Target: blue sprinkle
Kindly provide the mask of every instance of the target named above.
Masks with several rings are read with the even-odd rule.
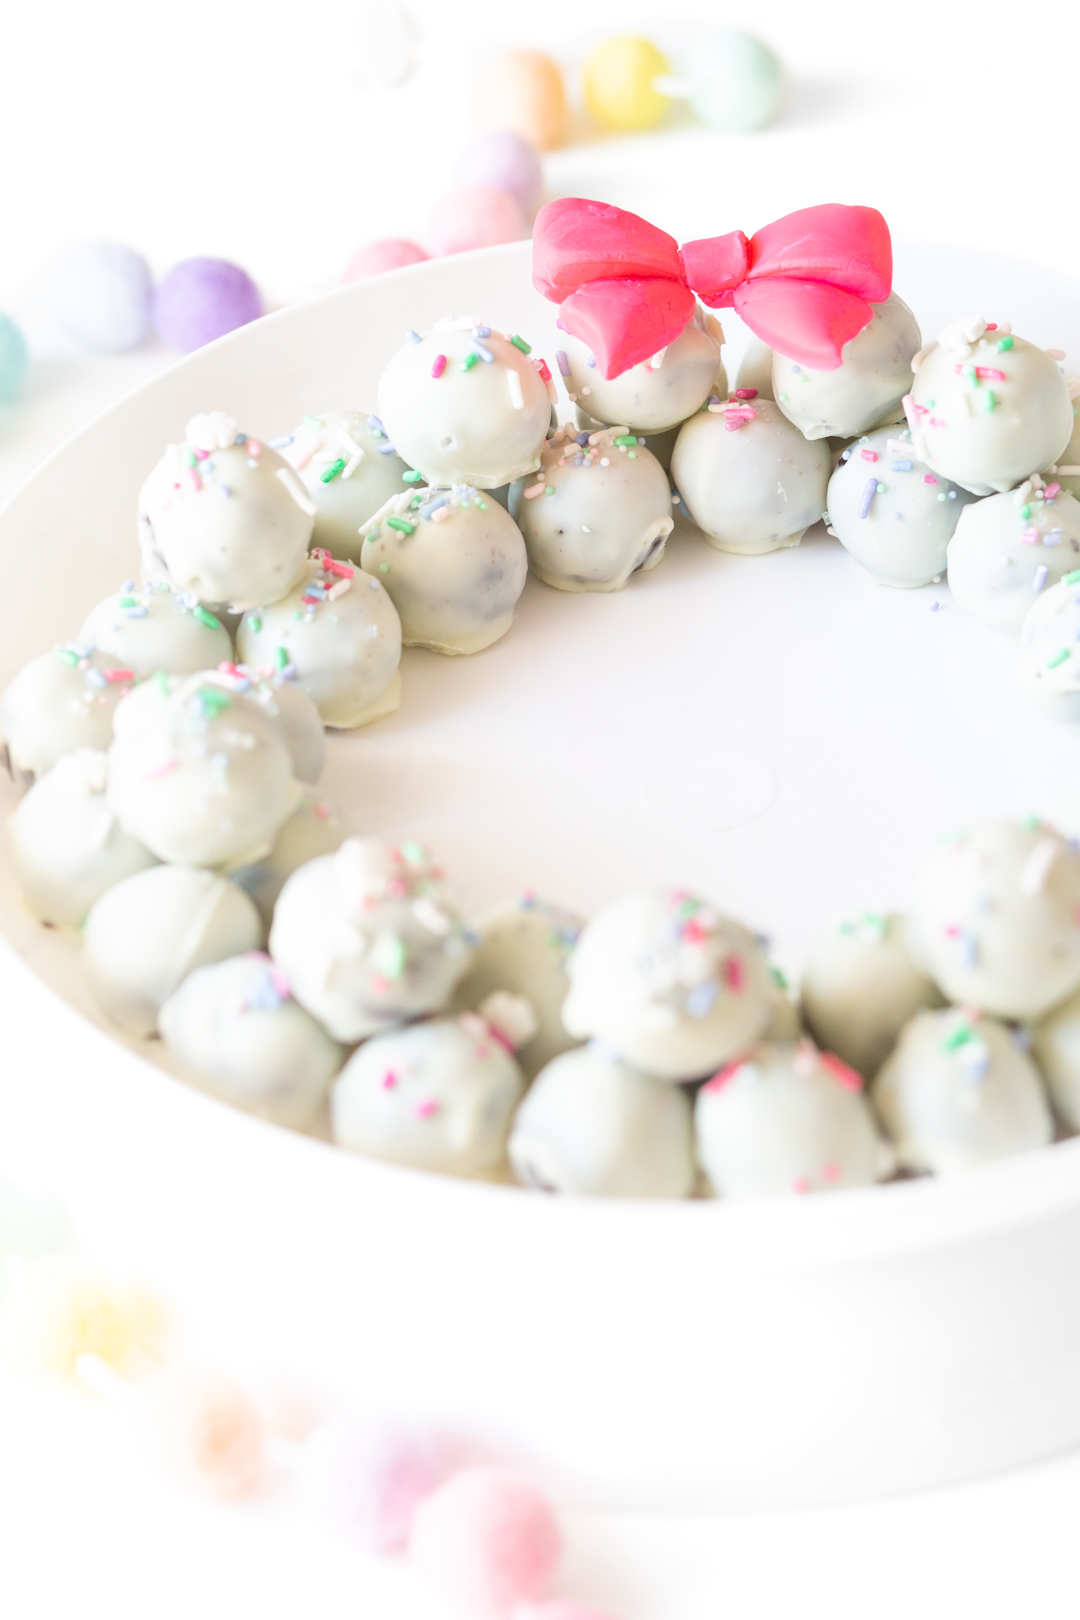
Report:
[[[474,335],[480,338],[486,338],[491,336],[491,328],[485,325],[481,325],[474,328]]]
[[[424,520],[430,520],[432,513],[442,507],[448,504],[446,497],[441,496],[428,504],[420,508],[420,517]]]
[[[863,520],[868,516],[873,499],[877,491],[877,479],[874,477],[869,480],[864,489],[858,512],[858,517]]]
[[[277,450],[291,446],[294,441],[294,437],[291,433],[268,441],[268,447]]]
[[[913,462],[909,460],[895,460],[890,463],[890,470],[897,472],[909,472],[913,470]]]
[[[840,460],[845,461],[851,457],[851,449],[847,447],[841,454]]]
[[[930,605],[930,612],[935,613],[939,611],[941,605],[939,601],[933,600]]]
[[[686,1001],[686,1009],[691,1016],[699,1018],[706,1016],[715,1003],[719,992],[717,983],[711,979],[696,986],[689,994]]]
[[[367,421],[367,426],[375,433],[386,437],[386,431],[380,418],[373,414],[369,414]]]
[[[566,377],[570,375],[570,365],[566,352],[560,349],[556,351],[556,358],[559,371],[562,376]]]
[[[1043,546],[1056,547],[1062,543],[1063,533],[1059,528],[1048,532],[1042,537],[1042,542]]]
[[[474,339],[472,346],[474,350],[483,362],[488,363],[492,363],[494,358],[493,353],[481,343]]]
[[[1040,565],[1035,572],[1032,583],[1032,592],[1036,594],[1040,593],[1045,585],[1050,571],[1046,565]]]
[[[102,689],[106,687],[108,683],[103,673],[96,668],[92,667],[85,672],[85,676],[88,683],[95,688]]]
[[[583,431],[576,436],[575,441],[578,445],[584,448],[588,444],[589,434]]]
[[[233,443],[237,445],[242,445],[247,442],[248,436],[245,432],[238,432]]]
[[[128,594],[134,591],[135,588],[134,581],[129,579],[122,582],[120,588],[120,594]]]
[[[793,374],[799,374],[802,368],[797,364],[792,364],[791,370]]]
[[[123,609],[125,617],[132,619],[139,619],[148,616],[148,608],[144,605]]]
[[[596,359],[595,354],[591,354],[587,362],[588,367],[593,368],[596,366]]]
[[[384,442],[378,446],[379,453],[385,455],[392,454],[396,454],[396,450],[394,446],[388,442]]]
[[[413,329],[409,329],[406,334],[406,340],[412,344],[418,344],[422,341],[420,335]]]

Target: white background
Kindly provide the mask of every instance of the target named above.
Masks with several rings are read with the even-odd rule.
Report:
[[[998,250],[1072,272],[1080,259],[1080,226],[1073,191],[1080,16],[1074,7],[943,4],[831,8],[777,0],[766,6],[595,1],[539,11],[512,0],[413,0],[424,33],[421,72],[410,89],[392,96],[358,90],[364,12],[356,0],[326,0],[316,9],[276,0],[190,0],[185,4],[62,1],[4,9],[0,106],[0,304],[25,322],[36,356],[23,401],[0,415],[0,497],[88,416],[170,358],[155,346],[116,360],[86,361],[57,334],[39,295],[42,268],[60,247],[85,239],[120,239],[146,252],[156,272],[195,252],[236,258],[278,304],[330,287],[354,248],[379,235],[417,233],[468,128],[469,80],[496,46],[535,43],[574,68],[597,39],[638,28],[673,48],[703,19],[751,27],[772,41],[791,68],[788,114],[771,132],[733,139],[682,125],[643,140],[587,136],[546,160],[548,189],[601,197],[634,208],[682,237],[756,226],[789,209],[825,199],[876,204],[900,236]],[[370,1564],[295,1519],[284,1495],[237,1511],[195,1504],[154,1474],[114,1414],[75,1395],[8,1378],[0,1387],[0,1611],[25,1620],[81,1615],[153,1620],[257,1614],[271,1620],[437,1616],[436,1603],[396,1566]],[[777,1620],[782,1615],[850,1617],[1073,1616],[1080,1461],[1071,1460],[935,1497],[811,1514],[666,1520],[579,1514],[568,1518],[569,1554],[561,1588],[609,1607],[624,1620]]]

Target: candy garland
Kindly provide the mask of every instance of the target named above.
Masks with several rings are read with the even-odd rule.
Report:
[[[522,1472],[492,1461],[463,1460],[462,1448],[431,1429],[348,1410],[327,1413],[294,1389],[257,1396],[231,1373],[171,1356],[174,1326],[162,1299],[143,1284],[109,1275],[76,1251],[62,1206],[0,1185],[0,1333],[11,1360],[81,1387],[142,1433],[153,1456],[185,1488],[223,1504],[252,1501],[266,1490],[273,1474],[288,1473],[297,1510],[371,1555],[407,1558],[414,1569],[463,1620],[612,1620],[592,1606],[544,1598],[561,1560],[563,1540],[556,1514],[545,1496]]]

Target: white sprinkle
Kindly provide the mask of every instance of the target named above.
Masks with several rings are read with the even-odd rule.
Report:
[[[522,409],[524,405],[523,395],[520,377],[516,369],[509,367],[507,371],[508,387],[512,405],[515,410]]]
[[[1022,894],[1030,896],[1038,895],[1042,890],[1050,871],[1060,852],[1059,844],[1053,838],[1043,838],[1034,846],[1021,871],[1018,885]]]

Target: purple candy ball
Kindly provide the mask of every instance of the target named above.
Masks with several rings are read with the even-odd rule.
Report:
[[[476,135],[459,154],[452,171],[451,182],[454,187],[483,185],[508,194],[515,198],[528,215],[536,209],[541,194],[543,177],[539,158],[533,146],[519,135],[505,130]]]
[[[177,263],[165,275],[153,294],[153,321],[158,334],[169,345],[185,353],[190,352],[263,315],[262,301],[256,285],[242,268],[225,260],[207,257],[195,257]]]

